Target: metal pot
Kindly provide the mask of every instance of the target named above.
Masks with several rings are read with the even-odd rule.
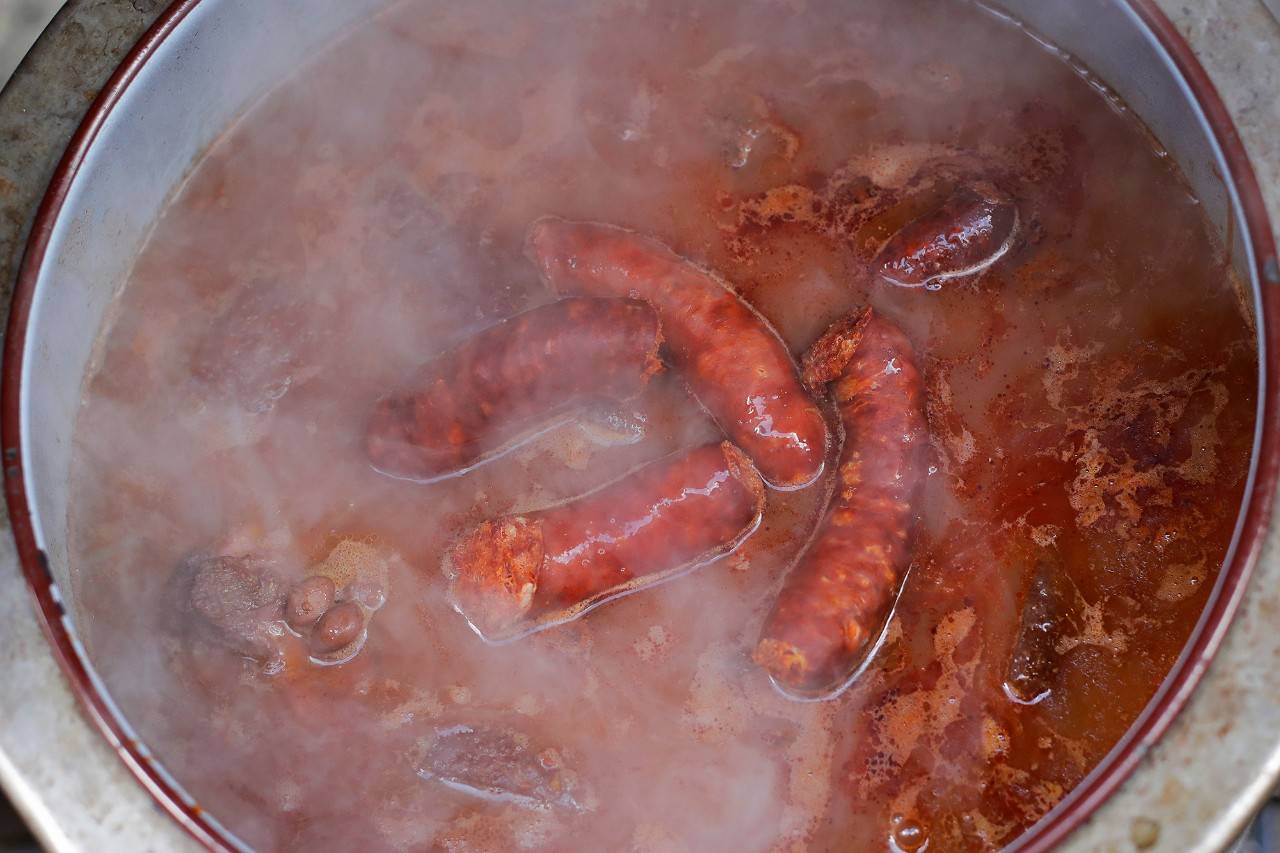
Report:
[[[386,0],[355,0],[319,5],[298,0],[179,0],[157,14],[151,1],[76,5],[52,27],[56,39],[114,13],[127,33],[153,17],[154,24],[118,66],[66,147],[32,226],[14,292],[5,354],[2,417],[8,507],[23,574],[35,598],[38,619],[84,711],[140,783],[196,840],[214,848],[238,844],[214,816],[203,811],[149,754],[93,673],[92,660],[76,636],[66,543],[71,434],[94,341],[149,229],[172,189],[216,136],[281,77]],[[1138,722],[1095,771],[1015,846],[1045,850],[1081,825],[1129,776],[1187,703],[1225,635],[1246,636],[1266,614],[1251,606],[1236,626],[1231,623],[1265,544],[1280,459],[1280,436],[1276,430],[1280,274],[1262,196],[1230,117],[1191,51],[1151,0],[1005,0],[999,5],[1106,81],[1146,123],[1179,163],[1225,242],[1254,307],[1263,363],[1253,472],[1233,547],[1199,624],[1177,664]],[[1280,768],[1280,747],[1271,731],[1261,745],[1256,729],[1223,733],[1256,753],[1217,814],[1200,842],[1219,845],[1259,801]],[[1076,842],[1082,845],[1132,833],[1134,844],[1157,843],[1160,823],[1174,818],[1172,802],[1149,816],[1157,835],[1114,806]],[[1174,771],[1147,763],[1134,785],[1168,785]],[[1249,701],[1267,699],[1267,682],[1241,687]],[[60,136],[49,126],[26,144],[33,150]],[[1181,753],[1183,760],[1200,760],[1213,738]],[[13,127],[12,105],[7,91],[0,112]],[[94,60],[106,69],[118,53],[109,49]],[[1280,559],[1263,564],[1266,576],[1280,575]],[[1191,839],[1172,839],[1166,830],[1165,840],[1186,849]],[[1193,712],[1212,700],[1200,691]],[[1250,604],[1264,600],[1255,583]]]

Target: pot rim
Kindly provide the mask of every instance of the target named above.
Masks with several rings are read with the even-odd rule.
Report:
[[[1274,493],[1280,474],[1280,430],[1265,428],[1280,404],[1280,293],[1272,292],[1280,283],[1275,244],[1261,190],[1237,130],[1213,83],[1185,40],[1153,0],[1122,0],[1164,51],[1175,74],[1198,107],[1228,169],[1223,179],[1245,222],[1246,248],[1252,247],[1252,272],[1262,307],[1259,316],[1259,394],[1251,473],[1233,545],[1192,635],[1155,695],[1118,743],[1058,805],[1011,844],[1015,850],[1049,850],[1080,825],[1134,772],[1138,763],[1186,705],[1229,628],[1260,553],[1272,513]],[[103,124],[149,60],[201,0],[174,0],[126,55],[97,96],[67,145],[36,212],[14,288],[0,373],[0,444],[3,448],[5,496],[22,571],[36,606],[37,619],[73,692],[92,723],[150,795],[195,840],[209,850],[243,849],[244,844],[188,795],[136,737],[88,663],[85,651],[71,631],[69,618],[43,552],[36,543],[25,482],[20,429],[21,383],[27,329],[37,282],[57,220],[74,181]]]

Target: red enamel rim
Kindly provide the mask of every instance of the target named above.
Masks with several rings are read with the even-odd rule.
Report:
[[[76,642],[68,631],[45,556],[36,543],[25,487],[20,430],[21,377],[26,334],[36,283],[57,218],[80,166],[105,121],[145,64],[200,0],[175,0],[127,55],[90,108],[55,171],[36,215],[16,283],[5,343],[0,408],[0,441],[3,445],[5,494],[22,569],[33,596],[42,628],[84,711],[140,783],[195,840],[210,850],[234,850],[243,845],[187,797],[135,738],[92,678]],[[1220,644],[1257,561],[1271,515],[1274,492],[1280,472],[1280,433],[1270,428],[1262,432],[1255,456],[1257,463],[1236,545],[1188,645],[1152,701],[1116,747],[1058,806],[1012,845],[1019,850],[1049,850],[1077,827],[1131,774],[1142,757],[1166,730],[1187,701]],[[1275,244],[1258,183],[1236,129],[1212,82],[1180,34],[1151,0],[1127,0],[1131,8],[1155,36],[1203,112],[1225,160],[1254,253],[1254,274],[1260,285],[1264,384],[1258,408],[1259,424],[1268,424],[1280,401],[1276,353],[1280,351],[1280,296]]]

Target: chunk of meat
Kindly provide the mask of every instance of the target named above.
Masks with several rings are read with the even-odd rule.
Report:
[[[239,295],[209,326],[196,345],[189,364],[190,372],[215,393],[251,413],[263,413],[271,410],[293,385],[305,378],[302,355],[312,343],[311,327],[315,325],[320,312],[310,301],[307,289],[270,278],[239,289]]]

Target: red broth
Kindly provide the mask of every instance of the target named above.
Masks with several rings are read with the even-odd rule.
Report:
[[[1258,360],[1250,311],[1196,199],[1157,142],[1103,86],[1015,26],[967,3],[933,0],[545,3],[478,3],[403,2],[353,30],[256,106],[202,157],[159,220],[103,333],[77,429],[72,527],[77,616],[98,672],[141,737],[196,800],[251,845],[266,849],[781,850],[988,849],[1011,841],[1065,796],[1116,743],[1157,689],[1190,634],[1224,559],[1246,479],[1254,420]],[[375,401],[426,360],[490,324],[553,298],[521,251],[526,227],[542,214],[615,223],[652,235],[731,281],[799,356],[831,322],[868,304],[904,328],[922,359],[933,450],[909,578],[867,673],[835,700],[802,704],[781,696],[749,657],[782,578],[813,529],[830,484],[770,494],[762,526],[733,554],[564,624],[498,647],[483,643],[449,605],[440,560],[459,530],[502,513],[551,505],[720,433],[670,370],[620,413],[643,427],[638,441],[604,441],[578,417],[462,476],[424,485],[382,477],[365,460],[362,431]],[[228,536],[314,564],[344,539],[393,555],[362,647],[348,663],[320,667],[293,653],[272,673],[194,630],[174,580],[189,554],[223,549]],[[940,289],[894,287],[874,275],[873,258],[893,232],[976,175],[1015,202],[1020,223],[1008,253],[980,275],[941,282]],[[1064,614],[1053,630],[1054,687],[1036,704],[1017,704],[1004,687],[1032,574],[1052,553]],[[523,762],[515,796],[478,796],[474,773],[501,784]]]

